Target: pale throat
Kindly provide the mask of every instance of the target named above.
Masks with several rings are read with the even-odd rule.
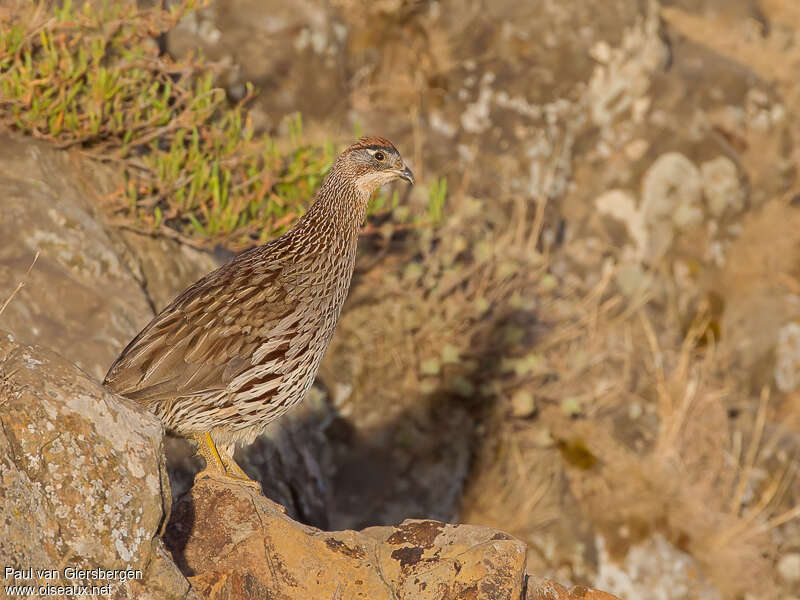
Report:
[[[367,199],[380,187],[392,181],[395,177],[394,173],[382,172],[371,172],[360,176],[354,181],[357,188]]]

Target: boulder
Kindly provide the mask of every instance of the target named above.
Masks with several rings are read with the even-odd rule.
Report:
[[[163,449],[163,429],[157,418],[143,409],[108,393],[96,382],[59,355],[44,348],[18,344],[10,334],[0,333],[0,537],[0,561],[4,585],[110,586],[109,597],[163,600],[195,597],[189,585],[166,552],[158,534],[169,512],[170,498]],[[103,569],[106,575],[74,573],[69,569],[84,570]],[[46,577],[54,569],[59,578]],[[119,572],[128,573],[124,582]],[[107,571],[118,572],[109,578]]]
[[[605,592],[582,586],[575,586],[569,589],[562,585],[554,582],[533,577],[529,577],[528,581],[527,594],[523,600],[617,600],[616,597]]]
[[[327,532],[297,523],[286,515],[283,507],[245,487],[209,479],[196,482],[190,493],[178,500],[165,534],[165,543],[199,595],[207,599],[264,598],[298,599],[319,598],[389,600],[612,600],[613,596],[578,586],[570,591],[558,584],[526,574],[526,544],[492,528],[469,525],[453,525],[431,520],[406,519],[401,525],[372,527],[359,531]]]
[[[129,250],[135,261],[135,268],[143,289],[155,311],[160,311],[187,287],[228,260],[232,254],[221,252],[219,257],[163,236],[149,235],[129,230],[120,230],[112,229],[111,233],[113,237],[118,238],[125,244],[125,250]]]
[[[113,192],[121,183],[119,172],[74,153],[61,151],[43,143],[6,132],[0,132],[0,237],[4,242],[0,248],[0,307],[21,281],[25,283],[0,316],[0,326],[12,332],[19,341],[45,345],[68,357],[89,374],[101,379],[115,357],[144,325],[180,291],[219,264],[210,254],[186,247],[170,239],[154,238],[109,226],[98,207],[103,197]]]
[[[101,166],[90,167],[76,156],[18,136],[2,133],[0,137],[0,193],[3,217],[0,223],[0,292],[1,305],[21,281],[26,282],[0,317],[0,327],[9,330],[21,341],[45,345],[71,358],[82,369],[98,378],[103,376],[116,355],[153,315],[150,303],[128,262],[116,251],[114,241],[91,206],[90,195],[108,193],[115,180],[113,174]],[[38,251],[37,263],[29,269]]]

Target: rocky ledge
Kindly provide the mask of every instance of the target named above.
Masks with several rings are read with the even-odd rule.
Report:
[[[147,599],[210,598],[353,599],[480,600],[552,600],[564,598],[612,598],[606,594],[583,588],[568,589],[526,573],[526,544],[501,532],[485,527],[446,524],[430,520],[407,520],[395,527],[372,527],[361,531],[326,532],[298,523],[286,515],[284,508],[249,488],[208,479],[199,480],[173,507],[163,452],[164,430],[156,418],[139,407],[104,390],[95,380],[53,351],[17,343],[11,334],[1,333],[0,342],[0,555],[3,565],[3,594],[11,596],[5,585],[69,587],[76,596],[82,586],[105,587],[105,597]]]

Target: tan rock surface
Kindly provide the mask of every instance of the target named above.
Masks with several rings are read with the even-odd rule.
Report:
[[[135,258],[143,287],[154,309],[161,310],[183,290],[209,272],[215,269],[223,262],[216,259],[209,253],[194,248],[165,237],[147,235],[127,230],[114,231],[115,236],[120,237]]]
[[[95,178],[89,183],[89,171],[69,154],[23,138],[4,133],[0,138],[0,193],[3,199],[0,226],[0,295],[3,302],[22,279],[27,282],[0,317],[0,326],[11,331],[21,341],[46,345],[66,356],[95,377],[102,377],[116,354],[152,315],[147,298],[126,262],[116,253],[111,237],[96,216],[87,197],[89,187],[100,194],[111,185],[110,173],[98,167],[90,172]],[[33,269],[25,276],[37,251],[40,255]]]
[[[121,183],[119,174],[101,165],[30,139],[3,132],[0,137],[0,237],[4,242],[0,248],[0,306],[22,280],[25,284],[0,316],[0,326],[12,332],[20,341],[45,345],[57,351],[97,378],[102,378],[116,355],[152,317],[155,309],[164,305],[186,286],[217,266],[217,262],[208,254],[184,247],[172,240],[155,238],[122,231],[106,225],[97,208],[98,200]],[[39,255],[34,267],[30,268],[37,251]]]
[[[142,579],[123,582],[84,578],[75,582],[84,585],[113,584],[111,597],[163,600],[194,597],[185,579],[169,558],[158,535],[169,508],[169,489],[163,454],[163,428],[153,415],[108,393],[94,381],[52,351],[16,343],[5,331],[0,336],[0,519],[0,563],[4,585],[41,585],[44,580],[4,580],[5,569],[70,569],[142,570]],[[72,583],[63,577],[56,583],[67,586]]]
[[[531,577],[528,581],[528,585],[527,594],[524,600],[617,600],[616,596],[607,593],[582,586],[575,586],[571,590],[562,585],[551,581]]]
[[[545,600],[591,598],[602,600],[613,597],[576,587],[572,592],[544,580],[531,587],[525,572],[526,548],[524,543],[492,528],[467,525],[452,525],[430,520],[407,520],[398,526],[369,528],[362,531],[325,532],[297,523],[286,516],[282,507],[244,487],[203,479],[175,505],[164,541],[200,596],[211,599],[258,598],[302,599],[319,598],[386,600]]]

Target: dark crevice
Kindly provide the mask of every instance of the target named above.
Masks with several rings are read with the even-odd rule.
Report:
[[[132,269],[127,263],[124,256],[120,256],[122,263],[129,271],[134,280],[136,281],[144,296],[149,308],[154,316],[158,313],[155,303],[149,292],[147,279],[143,265],[137,253],[125,239],[112,227],[108,227],[107,233],[112,240],[112,243],[121,245],[129,256],[131,262],[135,263],[137,270]]]
[[[292,502],[294,505],[296,513],[296,518],[299,522],[307,524],[311,522],[310,515],[307,515],[304,509],[302,500],[294,484],[289,484],[288,487]]]

